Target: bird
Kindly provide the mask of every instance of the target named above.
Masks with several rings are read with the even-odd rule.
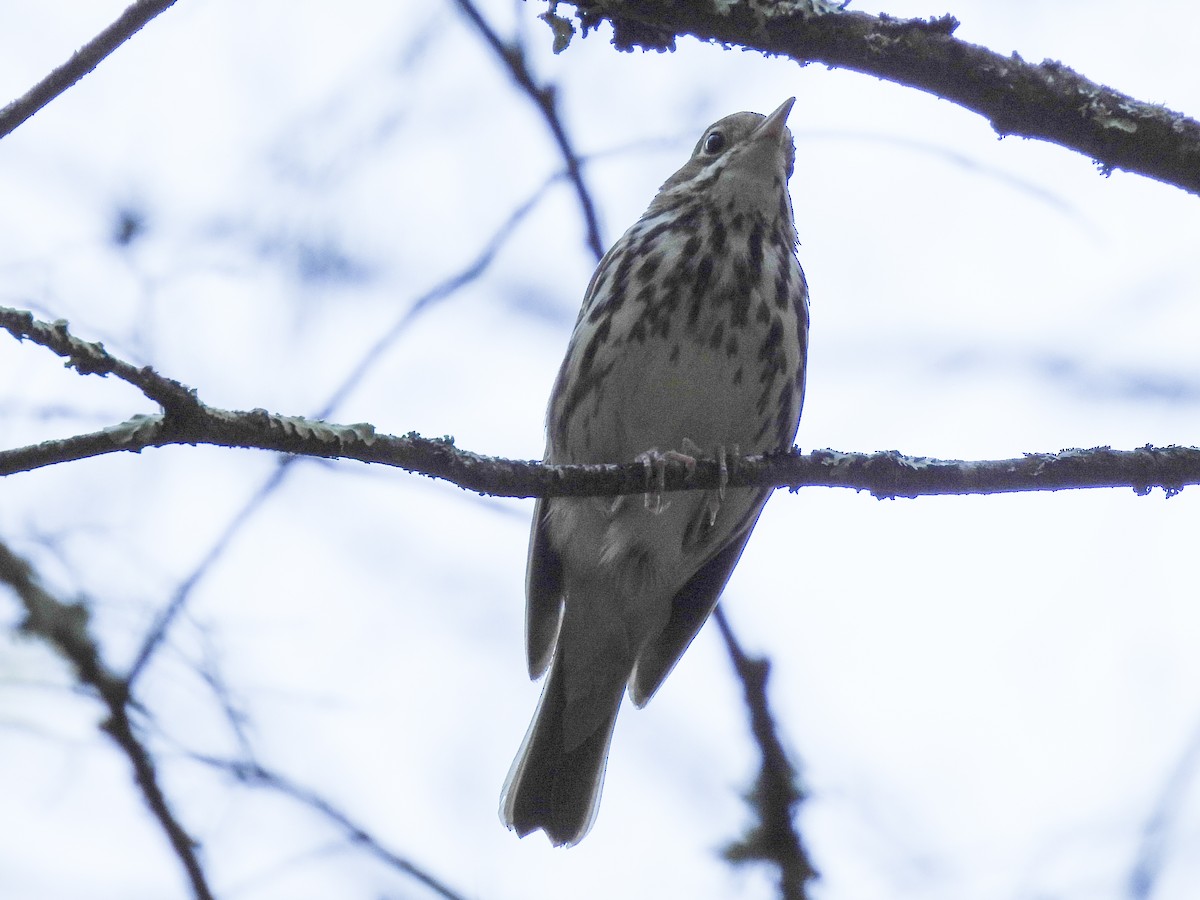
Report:
[[[706,128],[687,162],[662,185],[645,212],[604,255],[591,278],[548,404],[544,461],[550,464],[643,462],[651,484],[670,460],[716,459],[723,474],[727,455],[778,453],[792,448],[804,399],[809,323],[808,285],[797,257],[798,239],[788,185],[795,163],[794,141],[786,122],[796,98],[789,98],[769,115],[738,111]],[[724,480],[714,488],[618,497],[556,497],[537,500],[532,522],[526,576],[526,657],[531,679],[548,673],[537,709],[501,792],[500,820],[522,837],[541,829],[555,846],[573,846],[585,837],[596,818],[614,726],[626,691],[637,708],[648,703],[712,613],[772,490],[725,487]]]

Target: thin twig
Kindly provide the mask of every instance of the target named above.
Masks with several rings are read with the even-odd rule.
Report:
[[[27,612],[20,629],[45,641],[72,665],[80,682],[93,690],[107,709],[109,715],[100,727],[117,745],[129,761],[146,805],[166,835],[187,876],[196,900],[209,900],[213,897],[196,851],[196,845],[173,813],[161,788],[150,752],[138,737],[129,715],[133,703],[127,682],[114,675],[103,663],[97,644],[88,627],[88,610],[81,604],[65,603],[50,595],[37,581],[28,563],[0,543],[0,582],[6,583],[14,590]]]
[[[529,97],[544,119],[564,161],[568,178],[574,188],[585,224],[587,245],[598,262],[604,255],[604,246],[593,201],[584,180],[580,163],[581,159],[574,149],[558,112],[556,92],[552,86],[542,86],[537,83],[526,62],[524,52],[519,45],[504,42],[485,19],[471,0],[455,0],[465,16],[471,22],[508,71],[518,88]]]
[[[548,178],[498,226],[473,260],[456,273],[448,277],[417,298],[386,332],[363,355],[360,360],[314,417],[321,419],[330,416],[377,363],[382,356],[413,323],[416,319],[482,276],[522,223],[544,198],[547,192],[565,173],[559,172]]]
[[[378,859],[409,876],[448,900],[465,900],[463,896],[415,864],[383,846],[380,841],[331,802],[310,789],[297,784],[279,773],[271,771],[254,762],[222,759],[201,754],[192,754],[192,759],[225,772],[244,784],[255,787],[263,787],[280,793],[308,807],[334,823],[345,832],[351,843],[365,849]]]
[[[137,654],[125,677],[132,688],[144,672],[154,653],[160,646],[171,626],[182,612],[196,588],[232,543],[235,537],[265,501],[282,483],[289,466],[298,457],[289,457],[282,460],[273,472],[229,521],[220,535],[193,569],[177,586],[167,604],[158,614],[143,638]]]
[[[93,70],[102,61],[155,17],[173,5],[177,0],[137,0],[124,11],[120,17],[72,55],[68,61],[55,69],[21,97],[13,101],[0,111],[0,138],[6,136]]]
[[[401,335],[422,315],[481,276],[524,220],[543,198],[551,185],[562,176],[556,175],[548,179],[497,228],[477,256],[459,272],[447,278],[417,298],[386,332],[368,349],[314,417],[319,420],[332,415]],[[158,614],[144,638],[127,677],[131,685],[138,680],[174,622],[186,606],[194,590],[223,554],[246,523],[283,484],[293,464],[308,455],[288,455],[279,461],[276,468],[242,506],[201,560],[178,586],[167,604]],[[139,371],[141,381],[150,369]],[[0,325],[5,321],[0,307]]]
[[[1163,786],[1163,790],[1143,827],[1136,858],[1129,879],[1130,900],[1150,900],[1162,873],[1163,861],[1172,828],[1177,826],[1183,798],[1188,796],[1189,783],[1194,782],[1200,772],[1200,727],[1196,727],[1178,761]]]
[[[808,896],[806,884],[817,875],[794,823],[796,811],[805,798],[799,783],[799,777],[782,744],[769,706],[766,690],[770,664],[765,659],[748,657],[736,639],[722,609],[718,606],[714,617],[742,687],[753,736],[761,757],[761,768],[748,801],[755,812],[757,823],[748,833],[725,850],[725,856],[732,862],[768,862],[778,867],[781,896],[786,900],[805,900]]]
[[[252,723],[247,713],[237,701],[220,668],[217,649],[207,629],[201,629],[202,658],[196,665],[196,673],[207,686],[215,698],[224,715],[241,757],[248,759],[254,756],[251,734]]]

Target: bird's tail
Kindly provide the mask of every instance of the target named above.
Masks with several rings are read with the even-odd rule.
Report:
[[[569,846],[578,843],[591,828],[598,809],[609,748],[618,711],[624,695],[624,681],[606,690],[593,690],[567,705],[566,674],[561,645],[552,665],[536,713],[507,778],[501,795],[500,814],[502,821],[522,837],[540,828],[556,846]]]

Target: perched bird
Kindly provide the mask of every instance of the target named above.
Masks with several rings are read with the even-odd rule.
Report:
[[[664,183],[645,213],[604,256],[592,277],[548,406],[546,461],[557,465],[640,461],[661,473],[664,460],[773,452],[791,448],[803,403],[809,314],[806,280],[796,257],[797,236],[787,184],[794,168],[794,143],[786,122],[794,97],[766,117],[746,111],[727,116],[704,131],[688,162]],[[548,498],[536,503],[527,568],[526,645],[531,678],[550,670],[539,706],[502,791],[500,818],[522,837],[541,828],[555,845],[574,845],[586,835],[596,816],[614,724],[626,689],[639,708],[652,697],[712,612],[771,491],[725,487],[632,497]]]

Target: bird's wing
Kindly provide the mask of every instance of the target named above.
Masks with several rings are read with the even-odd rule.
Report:
[[[763,492],[751,508],[741,529],[696,571],[672,599],[670,617],[664,629],[647,644],[640,654],[629,684],[630,697],[638,707],[644,706],[658,689],[695,637],[715,607],[724,588],[746,545],[770,492]]]
[[[548,527],[551,499],[543,498],[536,503],[532,524],[527,569],[526,640],[527,660],[531,679],[540,676],[550,664],[561,620],[563,605],[563,578],[562,559],[549,540]]]

